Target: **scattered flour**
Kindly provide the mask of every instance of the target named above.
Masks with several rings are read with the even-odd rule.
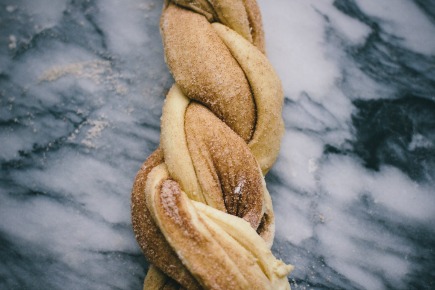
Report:
[[[54,81],[60,78],[68,75],[72,75],[77,77],[89,79],[98,85],[102,84],[107,83],[114,89],[116,93],[121,94],[125,94],[129,91],[125,86],[120,83],[118,79],[119,79],[120,75],[116,73],[112,70],[111,65],[109,61],[96,60],[92,61],[79,62],[66,65],[58,66],[53,67],[45,71],[42,75],[39,80],[41,81]]]

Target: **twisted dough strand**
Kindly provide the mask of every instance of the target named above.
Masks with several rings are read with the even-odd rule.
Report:
[[[278,154],[283,127],[281,115],[282,105],[282,91],[280,81],[264,54],[264,38],[259,11],[255,0],[174,0],[165,2],[161,25],[166,61],[176,82],[167,95],[163,109],[160,146],[146,161],[136,176],[132,192],[132,221],[137,240],[145,255],[152,264],[144,283],[144,289],[290,289],[287,278],[292,267],[274,258],[270,250],[274,234],[274,217],[271,200],[264,181],[264,176],[273,164]]]

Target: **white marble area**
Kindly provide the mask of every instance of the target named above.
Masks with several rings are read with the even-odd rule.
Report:
[[[285,95],[284,116],[286,130],[279,159],[266,179],[276,209],[277,231],[273,250],[278,257],[297,266],[288,278],[293,289],[435,289],[435,2],[420,0],[261,0],[268,55],[282,80]],[[158,24],[162,2],[157,0],[56,0],[0,0],[0,289],[140,289],[148,266],[134,238],[130,218],[130,192],[134,176],[143,161],[158,146],[161,109],[165,95],[173,81],[164,62]]]

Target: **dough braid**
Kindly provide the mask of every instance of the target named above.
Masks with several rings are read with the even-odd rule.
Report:
[[[132,221],[137,240],[145,255],[152,264],[144,283],[144,289],[290,289],[287,276],[293,267],[275,258],[270,250],[274,235],[274,217],[271,199],[264,182],[264,176],[277,158],[283,129],[282,112],[282,90],[280,81],[264,54],[264,38],[259,10],[255,0],[172,0],[165,3],[160,25],[163,41],[166,61],[176,82],[168,93],[163,109],[160,146],[145,162],[136,177],[132,192]]]

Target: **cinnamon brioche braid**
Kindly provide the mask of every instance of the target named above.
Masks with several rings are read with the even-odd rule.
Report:
[[[160,146],[145,162],[135,178],[132,193],[132,221],[137,240],[145,255],[152,264],[144,283],[144,289],[290,289],[287,276],[293,267],[276,259],[270,251],[274,235],[274,217],[271,200],[264,181],[264,176],[273,164],[278,154],[283,127],[281,115],[283,97],[280,81],[264,54],[264,38],[259,10],[255,0],[174,0],[165,2],[160,25],[162,34],[166,61],[176,82],[168,93],[163,109]]]

